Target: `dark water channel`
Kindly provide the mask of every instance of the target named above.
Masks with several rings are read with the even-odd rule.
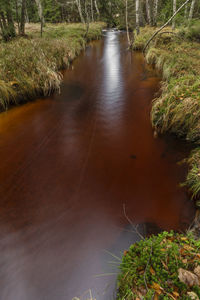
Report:
[[[97,300],[112,299],[115,276],[106,274],[116,272],[108,262],[115,260],[108,252],[118,255],[139,237],[132,231],[123,212],[124,204],[129,218],[136,223],[153,223],[164,229],[182,229],[192,219],[193,208],[184,191],[177,184],[184,179],[184,169],[176,164],[188,152],[184,145],[170,138],[154,138],[149,116],[152,99],[159,86],[159,79],[155,72],[145,64],[141,54],[128,52],[124,35],[116,32],[107,32],[103,40],[91,43],[83,54],[74,62],[72,67],[64,73],[64,80],[60,94],[12,109],[0,115],[0,300],[70,300],[75,296],[85,299],[89,298],[89,288]]]

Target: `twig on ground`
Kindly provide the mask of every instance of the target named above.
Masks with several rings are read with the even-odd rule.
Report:
[[[127,220],[133,228],[134,231],[140,238],[144,240],[144,238],[140,233],[137,228],[137,225],[134,225],[132,221],[130,219],[126,213],[125,203],[124,205],[123,203],[123,209],[124,215]]]

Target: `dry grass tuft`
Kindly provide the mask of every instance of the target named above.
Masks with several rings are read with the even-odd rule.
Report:
[[[200,26],[200,22],[193,27],[186,29],[182,29],[175,34],[161,34],[151,43],[146,55],[147,62],[154,65],[157,69],[161,71],[163,75],[163,80],[161,88],[162,91],[161,96],[153,101],[151,116],[152,124],[156,131],[163,133],[170,132],[190,142],[200,144],[200,47],[197,41],[200,36],[198,29]],[[200,152],[200,149],[196,152],[192,152],[192,156],[188,162],[191,168],[186,182],[195,197],[199,194],[200,186],[200,155],[196,155]],[[144,35],[136,37],[136,45],[142,41],[144,45],[153,31],[147,27],[140,33]]]
[[[59,24],[57,25],[47,24],[44,30],[43,38],[40,38],[40,29],[39,25],[29,24],[27,30],[28,34],[28,38],[17,38],[8,43],[0,43],[0,66],[1,70],[0,77],[0,110],[6,110],[10,105],[30,100],[39,96],[46,96],[54,91],[59,89],[62,80],[62,76],[59,70],[68,67],[70,63],[81,51],[89,40],[96,39],[101,36],[101,30],[105,24],[101,23],[94,23],[90,25],[90,29],[87,38],[85,38],[85,27],[81,24]]]

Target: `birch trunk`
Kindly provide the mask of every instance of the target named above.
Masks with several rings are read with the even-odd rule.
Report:
[[[190,21],[193,17],[194,9],[196,1],[197,0],[192,0],[192,1],[190,8],[189,15],[189,19]]]
[[[99,17],[100,14],[99,9],[97,4],[97,0],[94,0],[95,8],[98,15]]]
[[[78,10],[81,21],[81,22],[85,24],[85,21],[83,17],[81,5],[80,0],[75,0],[76,2],[76,3]]]
[[[188,13],[188,3],[185,7],[184,17],[187,19]]]
[[[151,13],[149,0],[146,0],[146,11],[148,23],[150,25],[152,25],[151,18]]]
[[[128,45],[130,46],[131,43],[130,42],[129,30],[128,21],[128,0],[125,0],[125,11],[126,23],[126,27],[127,37]]]
[[[173,14],[175,14],[177,8],[177,4],[176,0],[173,0]],[[175,17],[172,21],[172,28],[174,31],[175,27]]]
[[[140,15],[139,4],[139,0],[136,0],[136,30],[137,36],[140,32]]]
[[[153,25],[156,26],[157,24],[157,19],[158,5],[158,0],[154,0],[153,11]]]
[[[94,22],[94,18],[93,7],[93,0],[91,0],[91,18],[92,22]]]
[[[16,18],[18,30],[18,35],[20,32],[20,28],[19,15],[18,4],[18,0],[15,1],[16,13]]]
[[[38,8],[38,12],[41,24],[41,31],[40,34],[42,38],[43,30],[44,22],[43,9],[42,5],[41,0],[35,0]]]

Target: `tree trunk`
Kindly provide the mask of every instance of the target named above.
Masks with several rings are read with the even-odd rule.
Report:
[[[97,4],[97,0],[94,0],[95,8],[98,15],[99,17],[100,14],[99,9]]]
[[[139,0],[136,0],[136,30],[137,36],[140,32],[140,13]]]
[[[93,5],[93,0],[91,0],[91,4],[90,2],[91,8],[91,18],[92,22],[94,22],[94,18]]]
[[[88,32],[89,32],[90,20],[87,8],[87,3],[85,0],[85,8],[86,22],[86,28],[85,37],[87,40]]]
[[[2,25],[5,30],[7,26],[7,25],[4,13],[3,11],[0,11],[0,16],[2,21]]]
[[[7,20],[8,25],[10,29],[11,30],[9,30],[12,35],[15,36],[15,30],[12,14],[12,10],[10,2],[10,0],[9,1],[7,0],[6,10]]]
[[[175,0],[173,0],[173,14],[175,14],[177,7],[177,1]],[[172,23],[172,28],[174,31],[175,27],[175,18],[173,18]]]
[[[40,31],[40,35],[42,38],[43,30],[44,22],[45,22],[44,20],[43,9],[42,5],[41,0],[35,0],[38,8],[38,14],[40,19],[41,27]]]
[[[25,35],[25,25],[26,9],[26,0],[22,0],[21,13],[20,28],[20,35]]]
[[[16,18],[18,30],[18,34],[20,34],[20,28],[19,15],[18,4],[18,0],[15,1],[16,14]]]
[[[129,47],[130,47],[130,43],[131,45],[130,40],[129,32],[128,17],[128,2],[127,4],[128,0],[125,0],[125,13],[126,21],[126,25],[127,39]]]
[[[185,5],[185,9],[184,16],[186,20],[188,16],[188,4]]]
[[[192,1],[189,13],[189,19],[190,21],[193,17],[194,9],[196,1],[197,0],[192,0]]]
[[[3,11],[0,12],[3,26],[4,27],[4,31],[2,32],[3,36],[3,37],[6,41],[15,36],[16,35],[15,30],[12,14],[12,10],[10,0],[7,0],[5,4],[6,17],[5,16]],[[6,19],[7,18],[7,21],[6,23]]]
[[[149,25],[152,25],[151,17],[151,13],[149,0],[146,0],[146,10],[147,20]]]
[[[76,3],[78,10],[80,18],[82,23],[85,23],[85,21],[83,17],[81,5],[80,0],[75,0],[76,2]]]
[[[158,5],[158,0],[154,0],[153,7],[153,26],[157,26],[157,19]]]

